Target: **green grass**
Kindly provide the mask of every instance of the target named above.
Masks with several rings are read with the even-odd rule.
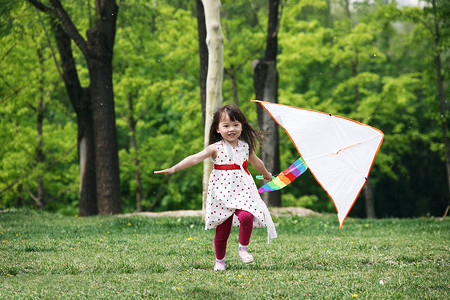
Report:
[[[255,264],[243,265],[237,257],[237,229],[233,229],[228,245],[227,270],[223,272],[213,272],[214,256],[213,241],[214,231],[205,231],[200,218],[158,218],[105,216],[84,218],[68,217],[31,211],[0,212],[0,299],[110,299],[172,298],[203,299],[236,298],[245,299],[450,299],[450,221],[430,218],[366,220],[362,219],[348,219],[340,232],[336,216],[298,218],[294,217],[274,218],[279,236],[268,245],[266,229],[255,229],[249,250],[255,257]]]

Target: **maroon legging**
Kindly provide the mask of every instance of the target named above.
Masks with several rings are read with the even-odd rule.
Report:
[[[227,243],[231,230],[233,218],[233,214],[224,222],[218,226],[217,225],[214,241],[215,251],[216,255],[216,259],[223,259],[225,256]],[[246,211],[240,210],[236,210],[235,213],[240,223],[239,234],[239,242],[241,245],[248,246],[252,232],[253,226],[253,215]]]

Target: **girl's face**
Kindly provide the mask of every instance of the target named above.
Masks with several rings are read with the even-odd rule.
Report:
[[[242,125],[239,121],[235,120],[236,121],[231,121],[229,115],[225,112],[221,117],[217,130],[217,132],[221,135],[223,139],[227,141],[234,147],[236,147],[238,143],[238,139],[240,136],[242,132]]]

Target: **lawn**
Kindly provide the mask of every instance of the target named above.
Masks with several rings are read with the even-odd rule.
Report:
[[[255,263],[243,266],[237,255],[237,229],[233,229],[228,245],[227,271],[214,273],[213,231],[205,231],[201,218],[160,218],[105,216],[81,218],[24,210],[0,212],[0,299],[143,299],[147,298],[206,299],[232,298],[251,299],[450,299],[450,221],[433,218],[368,220],[348,218],[340,231],[336,216],[288,217],[274,218],[279,237],[268,244],[266,229],[255,229],[249,250],[255,257]]]

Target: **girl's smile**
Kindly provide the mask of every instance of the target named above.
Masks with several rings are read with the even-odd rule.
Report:
[[[233,147],[237,146],[238,140],[242,132],[242,124],[238,121],[237,120],[231,121],[228,114],[225,113],[222,117],[220,121],[218,126],[217,131],[222,137],[222,138],[230,143]]]

